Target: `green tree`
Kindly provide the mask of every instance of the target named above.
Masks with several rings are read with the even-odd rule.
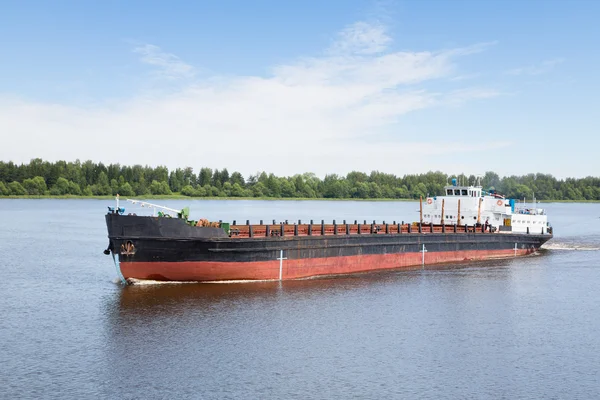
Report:
[[[10,190],[10,194],[13,195],[20,196],[25,195],[28,193],[27,192],[23,186],[18,182],[17,181],[13,181],[8,184],[8,189]]]
[[[34,178],[28,179],[23,180],[23,185],[28,195],[42,195],[46,193],[47,188],[45,180],[42,176],[35,176]]]
[[[153,180],[150,186],[150,193],[154,195],[166,195],[171,194],[171,191],[167,182],[165,181],[161,182],[154,180]]]
[[[119,193],[119,184],[117,180],[118,179],[111,179],[110,183],[111,191],[112,195],[117,195],[115,194]]]
[[[81,195],[82,193],[80,186],[77,183],[70,181],[68,183],[68,193],[74,195]]]
[[[69,194],[69,181],[63,177],[59,177],[53,187],[51,188],[50,193],[52,195],[64,195]]]
[[[184,171],[178,168],[174,171],[171,171],[170,175],[169,176],[169,186],[171,191],[176,192],[180,192],[185,183],[184,176]]]
[[[286,179],[281,179],[281,186],[280,184],[281,192],[281,196],[285,198],[290,198],[295,196],[296,192],[296,191],[295,187],[293,183]]]
[[[232,186],[230,182],[225,182],[223,185],[222,190],[225,196],[231,196]]]
[[[281,197],[281,184],[279,178],[277,177],[272,173],[270,173],[265,183],[265,185],[268,190],[268,196],[275,197]]]
[[[245,197],[247,194],[243,187],[237,182],[232,185],[231,194],[229,195],[236,197]]]
[[[376,199],[384,197],[383,196],[382,191],[379,185],[375,182],[370,182],[369,187],[369,197],[372,198]]]
[[[212,169],[208,168],[201,168],[198,178],[198,185],[204,187],[205,185],[209,185],[211,184],[212,174]]]
[[[118,189],[118,194],[122,196],[134,196],[135,194],[135,192],[129,182],[124,182],[126,183],[121,184]]]
[[[370,189],[370,185],[366,182],[357,182],[351,191],[351,197],[364,199],[369,197]]]
[[[226,184],[225,183],[229,181],[229,173],[226,167],[220,172],[219,179],[222,185]]]
[[[196,190],[194,196],[199,197],[207,197],[209,194],[206,187],[200,187],[200,186],[196,188]]]
[[[268,191],[268,190],[265,185],[261,182],[257,182],[256,184],[252,186],[252,189],[253,197],[264,197],[266,192]]]
[[[10,191],[7,185],[2,181],[0,181],[0,196],[8,196],[10,193]]]
[[[102,170],[98,175],[97,183],[91,186],[91,190],[94,195],[109,195],[112,193],[112,189],[109,183],[107,174]]]
[[[243,176],[238,172],[233,172],[230,177],[229,180],[234,186],[236,183],[241,187],[243,188],[245,186],[245,182]]]
[[[193,168],[189,167],[186,167],[183,171],[183,185],[189,185],[193,186],[193,187],[197,185],[197,178],[193,171]]]
[[[185,185],[181,190],[181,194],[183,195],[192,197],[195,196],[196,190],[192,185]]]

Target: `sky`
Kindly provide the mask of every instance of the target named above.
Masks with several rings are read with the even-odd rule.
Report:
[[[373,170],[400,175],[440,171],[450,174],[482,174],[492,170],[501,176],[546,173],[558,178],[600,176],[599,138],[600,44],[600,2],[589,0],[555,1],[481,0],[330,0],[110,1],[3,1],[0,20],[0,160],[25,163],[33,158],[158,166],[226,169],[248,175],[262,170],[282,177],[311,171],[319,176]]]

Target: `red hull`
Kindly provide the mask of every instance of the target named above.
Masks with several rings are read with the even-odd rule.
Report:
[[[120,262],[121,271],[125,278],[129,278],[168,281],[216,281],[239,280],[279,280],[280,268],[280,260],[272,261],[247,262]],[[290,260],[283,260],[282,269],[282,279],[295,279],[323,275],[347,274],[387,269],[416,269],[421,267],[422,261],[422,253],[402,253],[398,254],[364,255],[325,258],[313,258]],[[440,252],[425,253],[425,265],[470,260],[481,260],[485,259],[515,256],[515,249],[508,250],[487,250]],[[518,249],[516,255],[528,255],[532,250]]]

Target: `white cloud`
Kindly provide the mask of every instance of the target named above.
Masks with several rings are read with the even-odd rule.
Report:
[[[546,60],[539,64],[535,65],[530,65],[512,69],[506,71],[506,74],[513,75],[539,75],[550,71],[557,65],[561,64],[565,59],[554,59],[552,60]]]
[[[195,69],[190,65],[185,63],[178,57],[172,54],[164,52],[157,46],[149,44],[136,46],[133,51],[141,55],[141,61],[147,64],[157,67],[157,74],[161,77],[169,79],[190,78],[195,75]]]
[[[334,54],[339,53],[370,54],[380,53],[384,51],[392,40],[387,34],[384,26],[371,24],[364,22],[358,22],[347,27],[340,32],[338,40],[333,45],[329,51]]]
[[[240,171],[245,174],[263,170],[285,175],[310,171],[322,175],[329,172],[343,173],[352,170],[369,171],[375,169],[401,174],[437,168],[422,163],[423,157],[450,150],[458,156],[509,145],[478,138],[476,148],[469,143],[418,141],[399,132],[383,143],[373,139],[407,113],[433,107],[462,104],[471,100],[492,97],[499,94],[491,89],[466,87],[449,91],[431,91],[424,88],[426,82],[430,88],[440,78],[452,78],[457,58],[485,50],[489,43],[440,51],[402,52],[390,51],[391,40],[384,27],[361,22],[344,29],[331,47],[318,57],[308,57],[273,67],[270,76],[214,77],[192,80],[184,88],[168,94],[139,95],[123,101],[95,107],[28,102],[14,99],[0,99],[0,127],[4,144],[0,149],[0,159],[25,162],[34,157],[49,159],[90,159],[107,163],[165,165],[171,168],[191,166],[197,169],[203,166]],[[161,76],[172,79],[194,77],[194,67],[152,45],[135,47],[143,62],[155,66]],[[403,154],[403,163],[390,162],[399,153]]]

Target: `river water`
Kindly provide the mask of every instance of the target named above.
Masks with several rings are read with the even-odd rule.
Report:
[[[101,252],[108,246],[103,215],[114,202],[95,200],[0,200],[0,399],[80,398],[209,399],[380,399],[384,398],[431,399],[449,398],[488,399],[592,399],[600,394],[600,295],[600,204],[545,204],[556,235],[539,254],[522,258],[450,265],[409,272],[392,271],[296,281],[224,284],[150,284],[121,287],[112,259]],[[418,203],[403,202],[249,201],[195,201],[162,201],[175,209],[190,205],[193,218],[230,221],[285,219],[415,221]],[[126,212],[142,212],[125,204]]]

